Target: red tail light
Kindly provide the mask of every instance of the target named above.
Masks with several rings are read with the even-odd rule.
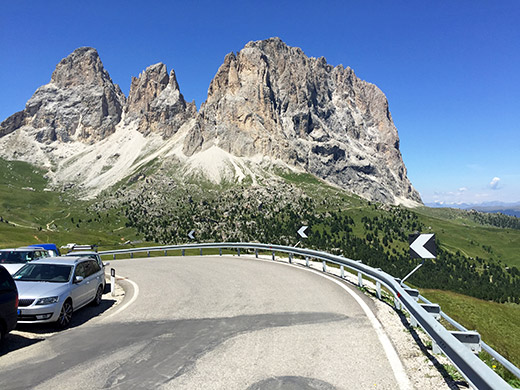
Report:
[[[15,306],[17,310],[18,309],[19,299],[18,293],[16,296]]]

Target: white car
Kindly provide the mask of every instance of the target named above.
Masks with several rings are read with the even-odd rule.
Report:
[[[43,248],[25,247],[13,249],[4,249],[0,250],[0,264],[4,266],[8,271],[12,275],[21,268],[28,262],[43,258],[49,257],[48,251]]]
[[[92,302],[96,305],[100,305],[105,286],[105,273],[96,260],[85,257],[71,257],[55,257],[29,262],[14,274],[13,278],[17,286],[19,295],[18,316],[18,323],[32,323],[55,322],[61,328],[68,326],[72,318],[73,312]]]

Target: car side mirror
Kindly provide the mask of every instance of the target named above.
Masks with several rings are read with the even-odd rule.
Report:
[[[83,281],[84,279],[84,277],[82,276],[75,276],[74,281],[74,283],[79,283]]]
[[[107,263],[103,263],[104,268],[105,267],[108,267],[110,264],[110,262],[105,262]]]

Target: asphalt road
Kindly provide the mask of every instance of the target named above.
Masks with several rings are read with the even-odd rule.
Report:
[[[357,302],[338,285],[313,272],[269,261],[231,257],[170,257],[113,261],[117,274],[134,282],[139,288],[126,281],[127,295],[121,304],[80,325],[53,335],[44,340],[0,356],[0,389],[54,389],[58,388],[91,389],[319,389],[396,389],[400,388],[374,328]]]

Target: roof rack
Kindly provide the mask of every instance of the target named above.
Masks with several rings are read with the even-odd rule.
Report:
[[[62,246],[61,245],[61,249],[66,249],[68,250],[67,254],[68,253],[75,251],[93,251],[97,252],[98,245],[95,244],[91,245],[83,244],[69,243],[69,244]]]

